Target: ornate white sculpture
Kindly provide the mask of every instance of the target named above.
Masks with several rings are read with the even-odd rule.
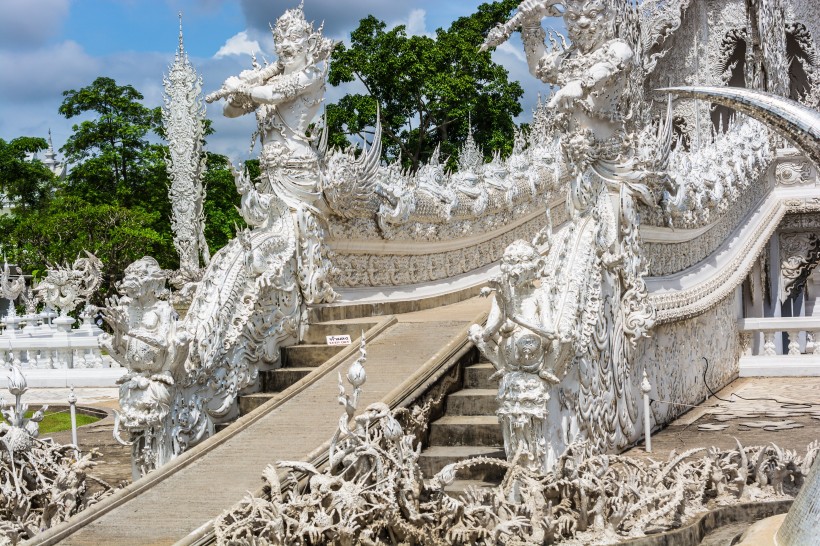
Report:
[[[502,377],[499,392],[499,415],[507,435],[508,407],[517,410],[516,433],[528,439],[505,443],[508,460],[518,460],[521,450],[528,455],[521,461],[531,468],[549,469],[566,446],[567,435],[577,428],[596,454],[625,444],[634,436],[638,410],[631,380],[636,341],[647,334],[654,324],[654,310],[648,302],[643,277],[647,271],[638,235],[637,199],[653,205],[651,186],[663,182],[658,170],[668,152],[669,124],[645,128],[638,124],[648,118],[639,90],[643,76],[641,55],[629,25],[635,18],[628,4],[599,0],[569,0],[561,3],[526,0],[519,8],[512,26],[520,25],[530,71],[545,82],[562,86],[549,101],[564,131],[559,140],[569,176],[567,199],[571,223],[554,237],[549,227],[533,242],[547,246],[542,267],[535,247],[522,242],[510,246],[503,261],[511,277],[495,282],[495,304],[486,328],[473,326],[472,337],[486,356],[496,363],[500,351],[509,356],[497,366]],[[540,19],[561,4],[571,44],[547,48]],[[550,389],[560,382],[562,388],[553,390],[570,422],[559,431],[545,423],[550,406]],[[532,401],[539,419],[524,419],[521,409]],[[515,355],[529,343],[531,353]],[[534,280],[540,281],[540,288],[530,288]],[[491,33],[488,44],[499,38]]]
[[[8,389],[15,398],[15,405],[8,409],[0,397],[0,409],[7,423],[0,421],[0,451],[4,452],[0,458],[0,545],[18,544],[21,540],[31,539],[38,532],[64,521],[97,501],[113,490],[107,483],[95,478],[102,488],[98,493],[90,494],[87,489],[86,471],[96,463],[91,462],[92,455],[88,454],[78,458],[75,445],[59,445],[49,439],[45,441],[38,439],[39,425],[48,406],[43,406],[28,419],[24,416],[29,406],[20,400],[28,386],[18,364],[12,364],[12,374],[9,378]]]
[[[46,304],[60,311],[61,317],[65,317],[79,305],[84,299],[87,303],[89,297],[96,291],[102,280],[102,262],[95,256],[85,250],[86,257],[78,257],[71,266],[52,265],[48,270],[46,276],[38,285],[36,289]]]
[[[501,422],[507,456],[534,471],[545,471],[552,466],[556,457],[553,446],[544,439],[550,388],[559,383],[572,359],[574,351],[569,332],[559,331],[566,318],[552,313],[557,310],[553,300],[555,293],[547,281],[538,288],[532,284],[542,276],[544,261],[536,247],[524,241],[516,241],[507,248],[502,259],[501,276],[490,283],[497,294],[485,328],[473,324],[470,331],[470,338],[487,358],[492,362],[497,371],[494,377],[500,377],[498,414]]]
[[[21,371],[19,363],[13,363],[12,368],[12,375],[8,376],[8,389],[11,395],[15,397],[15,402],[13,406],[7,408],[4,402],[0,396],[0,412],[8,424],[0,422],[0,432],[5,432],[2,441],[10,454],[30,449],[33,443],[33,439],[39,437],[39,424],[43,419],[49,405],[44,405],[30,417],[25,417],[29,406],[22,402],[22,397],[28,389],[26,380]]]
[[[330,301],[336,296],[326,279],[330,268],[323,245],[323,221],[318,151],[304,134],[323,98],[325,68],[321,67],[333,44],[306,22],[301,7],[286,12],[272,29],[279,59],[275,64],[250,70],[226,81],[222,89],[205,100],[228,99],[224,112],[231,117],[256,111],[262,143],[263,178],[255,184],[242,168],[233,172],[241,201],[240,213],[251,228],[243,231],[212,258],[195,288],[185,320],[177,322],[169,305],[157,298],[166,278],[150,257],[129,266],[130,280],[122,284],[127,296],[111,303],[105,315],[115,334],[104,342],[129,371],[121,388],[122,415],[118,423],[129,431],[134,452],[134,475],[139,476],[166,462],[213,433],[216,424],[236,418],[238,393],[256,387],[259,369],[279,366],[279,347],[296,342],[300,320],[308,304]],[[191,103],[188,97],[172,95],[168,101]],[[168,112],[179,110],[169,104]]]
[[[100,346],[119,364],[128,369],[128,373],[119,380],[121,413],[116,414],[115,436],[121,443],[132,446],[132,466],[134,479],[170,460],[175,454],[173,443],[171,411],[174,401],[175,373],[178,378],[188,351],[188,340],[184,333],[176,330],[175,312],[168,302],[158,299],[165,289],[166,276],[154,258],[146,257],[127,266],[118,288],[123,296],[110,298],[103,312],[103,317],[112,329],[114,334],[102,334],[99,339]],[[132,440],[126,441],[119,438],[118,432],[120,425],[132,433]]]
[[[259,162],[263,173],[258,191],[275,195],[291,210],[298,235],[298,271],[301,290],[307,304],[332,302],[336,296],[328,281],[331,267],[324,244],[325,223],[320,168],[321,156],[314,142],[305,136],[323,101],[328,58],[334,45],[333,41],[322,36],[322,27],[317,30],[305,20],[302,6],[285,12],[272,29],[278,61],[264,67],[258,65],[226,80],[220,90],[205,98],[209,102],[222,98],[228,99],[222,112],[230,118],[255,112],[258,124],[257,134],[263,144]]]
[[[425,478],[418,465],[420,448],[414,435],[406,433],[401,417],[417,415],[424,410],[418,407],[393,414],[383,403],[373,403],[356,416],[359,394],[366,375],[359,359],[346,375],[355,390],[348,396],[340,381],[339,403],[346,407],[330,445],[327,468],[321,471],[308,462],[282,461],[277,466],[290,472],[284,483],[272,464],[263,471],[267,491],[264,497],[249,496],[214,520],[217,544],[252,543],[259,542],[268,544],[319,543],[376,545],[386,543],[449,544],[555,544],[569,538],[584,544],[614,544],[628,537],[639,537],[675,528],[706,508],[760,499],[790,498],[808,474],[820,450],[819,442],[810,444],[804,457],[773,445],[730,450],[694,449],[678,454],[673,450],[666,461],[640,460],[622,456],[590,455],[590,445],[573,443],[557,457],[553,471],[544,474],[506,461],[477,457],[450,464],[434,476]],[[462,470],[489,465],[500,466],[507,471],[499,487],[473,488],[456,498],[445,491]],[[306,478],[304,488],[295,484]]]
[[[179,44],[175,59],[164,82],[164,103],[162,111],[163,124],[169,145],[170,156],[167,168],[171,183],[169,197],[172,207],[171,225],[174,236],[174,244],[180,258],[180,269],[176,285],[181,285],[188,281],[197,280],[201,275],[200,264],[209,265],[210,253],[204,234],[204,217],[203,202],[206,194],[201,181],[205,158],[202,151],[205,110],[201,95],[202,81],[191,64],[184,49],[180,14]]]
[[[9,303],[8,317],[16,317],[16,311],[14,301],[22,294],[26,287],[23,275],[11,280],[9,264],[4,259],[4,265],[2,273],[0,277],[0,297],[7,299]]]

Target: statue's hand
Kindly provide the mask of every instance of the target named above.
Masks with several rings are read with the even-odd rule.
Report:
[[[544,0],[525,0],[519,5],[518,12],[522,14],[521,23],[525,25],[540,24],[541,19],[542,19],[548,15],[547,7]]]
[[[124,308],[120,306],[114,306],[110,307],[107,307],[101,311],[104,319],[111,327],[116,332],[127,333],[129,329],[128,318]]]
[[[577,101],[584,97],[584,90],[580,81],[575,80],[568,83],[563,87],[553,96],[552,100],[548,103],[548,107],[560,109],[571,109]]]
[[[232,76],[227,78],[223,84],[223,89],[231,93],[235,93],[240,92],[245,83],[240,77],[236,76]]]
[[[481,326],[477,324],[473,324],[469,329],[468,334],[468,338],[473,344],[477,345],[481,344],[484,340],[484,330]]]

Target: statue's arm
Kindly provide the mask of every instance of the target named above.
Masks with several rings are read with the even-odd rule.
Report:
[[[521,36],[529,70],[532,75],[540,79],[546,83],[556,83],[560,66],[562,61],[566,57],[566,53],[562,51],[548,51],[545,43],[546,33],[540,23],[522,25],[521,32]]]
[[[320,87],[324,82],[324,72],[312,67],[303,71],[291,74],[276,76],[263,85],[255,86],[249,89],[248,94],[254,102],[266,104],[279,104],[293,99],[298,96]]]
[[[594,64],[576,78],[569,81],[554,95],[548,106],[550,107],[569,108],[577,100],[584,99],[593,91],[602,86],[608,85],[612,79],[623,71],[624,65],[631,61],[634,54],[631,48],[625,42],[615,41],[605,46],[606,59]]]

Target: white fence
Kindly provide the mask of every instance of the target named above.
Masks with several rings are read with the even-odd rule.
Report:
[[[747,318],[738,320],[738,329],[746,339],[747,351],[740,359],[739,372],[740,377],[761,376],[820,376],[820,317],[773,317],[771,318]],[[786,340],[779,336],[784,333],[788,335]],[[759,337],[762,333],[762,344]]]

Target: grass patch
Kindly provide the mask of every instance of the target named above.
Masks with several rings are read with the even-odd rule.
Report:
[[[39,426],[39,430],[40,434],[47,434],[71,429],[71,420],[69,411],[46,411],[45,415]],[[76,412],[76,421],[78,427],[98,421],[101,418],[93,416],[86,415]],[[27,411],[25,417],[31,417],[35,411]]]

